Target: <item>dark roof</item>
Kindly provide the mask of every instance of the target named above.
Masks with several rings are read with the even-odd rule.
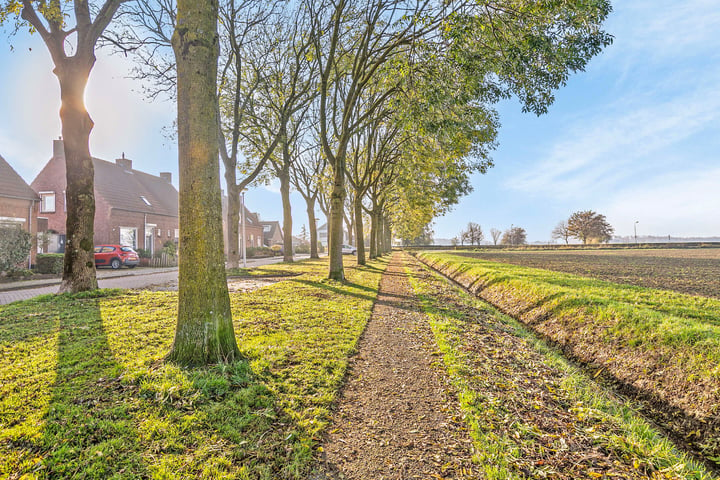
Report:
[[[174,186],[163,178],[132,169],[128,170],[115,163],[93,158],[95,187],[95,191],[113,208],[143,213],[164,215],[178,217],[178,193]]]
[[[31,188],[9,164],[1,155],[0,158],[0,196],[30,200],[38,200],[39,198],[35,191]]]

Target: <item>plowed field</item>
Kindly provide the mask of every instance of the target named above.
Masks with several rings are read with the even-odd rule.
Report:
[[[591,277],[613,282],[676,291],[689,294],[720,298],[720,248],[704,248],[698,249],[607,250],[579,251],[504,251],[454,252],[460,255],[469,256],[486,260],[536,268],[540,268]]]

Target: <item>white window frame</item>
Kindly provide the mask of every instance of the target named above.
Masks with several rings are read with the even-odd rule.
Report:
[[[40,205],[40,213],[56,213],[56,195],[54,191],[45,191],[38,193],[41,198]],[[52,198],[52,210],[46,207],[46,198]]]

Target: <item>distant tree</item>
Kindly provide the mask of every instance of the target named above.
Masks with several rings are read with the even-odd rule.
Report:
[[[300,237],[303,241],[304,242],[308,242],[308,233],[305,224],[303,224],[301,228]]]
[[[493,242],[494,245],[497,245],[502,235],[501,231],[495,228],[491,228],[490,232]]]
[[[517,245],[522,245],[526,243],[526,232],[523,228],[519,227],[514,227],[506,230],[503,234],[501,242],[502,244]]]
[[[567,228],[569,236],[579,239],[585,244],[592,242],[603,243],[610,240],[614,231],[613,227],[607,222],[606,217],[591,210],[586,211],[579,211],[572,214],[567,222]]]
[[[459,242],[459,238],[456,236],[457,237],[453,237],[450,241],[452,246],[457,246]]]
[[[551,236],[554,239],[563,239],[567,245],[569,243],[569,239],[572,235],[569,230],[567,221],[560,221],[552,231]]]
[[[471,245],[474,244],[480,245],[480,243],[484,237],[481,227],[479,224],[473,222],[469,222],[465,230],[461,234]]]

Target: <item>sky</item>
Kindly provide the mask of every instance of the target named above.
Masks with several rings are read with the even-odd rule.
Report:
[[[716,0],[616,0],[605,28],[615,41],[556,92],[556,100],[547,114],[539,117],[522,111],[518,100],[509,100],[497,105],[502,125],[499,134],[499,147],[493,152],[494,168],[472,177],[473,192],[433,225],[436,238],[453,238],[471,221],[481,224],[487,239],[491,228],[524,227],[529,241],[549,242],[554,225],[579,210],[592,210],[605,215],[617,235],[648,235],[681,237],[720,236],[720,37],[720,3]],[[173,102],[144,99],[141,86],[129,77],[132,60],[100,51],[87,88],[86,103],[95,124],[89,143],[93,156],[111,161],[125,153],[136,169],[155,174],[161,171],[171,171],[177,187],[177,149],[174,140],[164,135],[176,115]],[[59,89],[50,58],[38,35],[21,32],[11,37],[0,31],[0,153],[29,184],[52,155],[52,140],[60,136]],[[278,184],[250,190],[246,195],[247,207],[268,221],[283,219]],[[295,235],[308,222],[302,198],[294,192],[292,200]]]

